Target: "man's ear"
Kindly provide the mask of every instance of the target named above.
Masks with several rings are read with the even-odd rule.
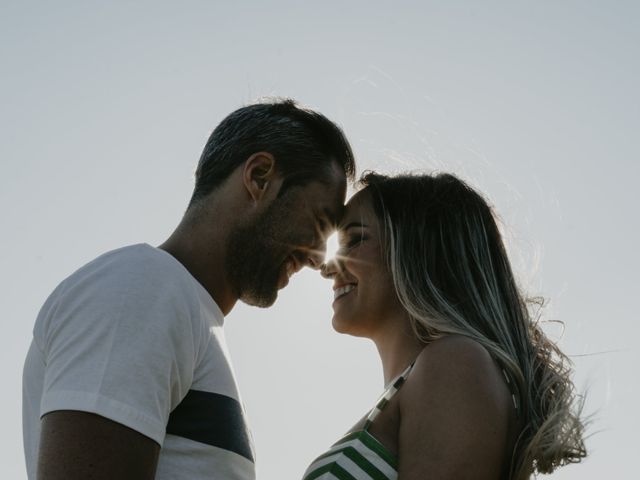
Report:
[[[247,192],[254,202],[259,202],[273,182],[276,175],[275,160],[272,154],[267,152],[258,152],[251,155],[245,162],[243,168],[243,183]]]

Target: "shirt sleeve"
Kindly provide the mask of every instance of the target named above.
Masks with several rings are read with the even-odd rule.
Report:
[[[78,410],[97,414],[136,430],[162,446],[169,414],[186,394],[192,382],[197,356],[199,311],[190,300],[192,292],[163,272],[155,272],[133,267],[117,268],[112,266],[77,279],[60,293],[42,338],[42,349],[46,364],[40,412],[41,416],[56,410]]]

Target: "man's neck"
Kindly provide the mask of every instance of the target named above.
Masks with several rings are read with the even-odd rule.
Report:
[[[200,218],[196,221],[192,221],[186,216],[170,237],[157,248],[164,250],[176,258],[209,293],[224,315],[228,314],[236,303],[237,298],[232,291],[227,280],[225,260],[226,248],[227,228],[223,219]]]

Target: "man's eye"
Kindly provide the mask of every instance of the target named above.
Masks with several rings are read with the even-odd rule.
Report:
[[[316,220],[316,224],[319,231],[322,235],[326,237],[330,235],[334,230],[336,228],[332,226],[332,225],[322,218],[317,216]]]

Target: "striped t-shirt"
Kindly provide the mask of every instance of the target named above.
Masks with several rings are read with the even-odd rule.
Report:
[[[370,426],[378,415],[385,407],[406,380],[413,366],[413,363],[387,387],[374,407],[367,417],[362,430],[356,431],[346,435],[332,446],[326,453],[315,459],[304,474],[303,480],[345,480],[358,479],[393,480],[397,479],[398,460],[395,455],[388,451],[369,431]]]
[[[94,413],[137,431],[161,445],[155,479],[184,479],[255,480],[253,447],[225,341],[222,313],[210,295],[178,261],[166,252],[147,245],[134,245],[104,254],[72,274],[57,287],[44,304],[36,321],[33,340],[25,364],[23,378],[23,421],[25,456],[29,478],[36,479],[41,417],[55,410],[73,410]]]

